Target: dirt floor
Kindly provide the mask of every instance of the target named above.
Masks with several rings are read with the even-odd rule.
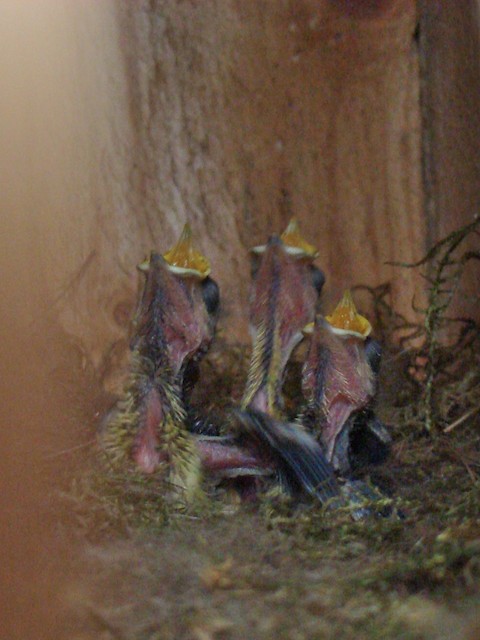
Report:
[[[385,354],[378,411],[391,428],[395,443],[389,460],[382,467],[363,470],[365,479],[371,478],[388,493],[407,518],[371,518],[355,523],[348,512],[328,512],[307,500],[298,506],[271,496],[255,503],[241,504],[233,491],[218,492],[201,514],[180,513],[168,505],[163,480],[106,471],[95,441],[95,428],[112,399],[99,391],[101,385],[90,380],[88,366],[78,357],[83,378],[71,369],[69,378],[62,374],[62,394],[73,394],[68,405],[79,409],[64,417],[77,439],[46,458],[46,467],[56,469],[50,512],[59,546],[70,549],[60,581],[61,636],[73,640],[182,640],[287,639],[296,640],[429,639],[480,640],[480,441],[479,414],[474,412],[449,431],[428,437],[421,433],[421,375],[399,351]],[[203,411],[221,408],[241,398],[249,350],[218,342],[204,364],[195,399]],[[442,398],[451,400],[441,420],[442,430],[473,409],[454,399],[461,378],[478,402],[479,374],[477,357],[464,365],[463,374],[445,383]],[[297,401],[299,363],[292,365],[286,387],[287,405],[291,410]]]

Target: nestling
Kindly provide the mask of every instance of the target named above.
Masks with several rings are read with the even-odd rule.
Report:
[[[380,345],[369,337],[371,326],[368,320],[357,312],[351,294],[347,290],[331,316],[317,316],[315,323],[306,328],[306,333],[310,335],[310,345],[302,376],[302,388],[307,403],[299,421],[318,437],[324,448],[327,458],[342,475],[347,476],[362,461],[380,462],[387,456],[390,439],[387,430],[374,414],[373,407],[381,355]]]
[[[218,286],[209,276],[210,266],[206,258],[193,247],[190,227],[186,224],[178,243],[162,257],[154,251],[139,267],[146,279],[134,323],[134,336],[131,342],[131,369],[124,396],[108,418],[102,443],[114,462],[123,459],[132,459],[140,470],[146,473],[153,473],[161,462],[169,461],[172,479],[190,492],[198,486],[200,471],[200,459],[192,438],[186,429],[186,413],[184,403],[184,390],[194,372],[196,364],[209,347],[214,334],[218,303]]]

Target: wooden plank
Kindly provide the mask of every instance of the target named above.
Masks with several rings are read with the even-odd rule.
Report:
[[[99,364],[107,352],[121,355],[126,347],[125,333],[136,285],[135,264],[152,248],[167,249],[188,217],[220,283],[229,335],[246,339],[249,274],[248,247],[282,230],[291,215],[298,216],[306,236],[320,248],[319,263],[328,275],[327,297],[337,298],[342,288],[361,281],[371,285],[393,280],[392,302],[401,310],[408,310],[415,284],[413,274],[385,266],[385,260],[415,260],[425,251],[425,225],[422,210],[417,47],[413,37],[417,17],[414,0],[352,3],[307,0],[292,2],[141,0],[135,3],[41,3],[33,14],[19,8],[17,17],[29,42],[27,50],[12,40],[12,54],[20,58],[20,103],[28,104],[35,97],[36,110],[27,116],[27,136],[14,142],[18,151],[17,192],[25,182],[31,185],[29,198],[21,200],[17,226],[30,263],[25,269],[25,280],[32,283],[31,306],[76,339],[89,357]]]
[[[413,40],[416,16],[414,2],[378,3],[352,15],[329,2],[209,2],[201,3],[154,2],[124,6],[122,33],[137,34],[126,39],[124,51],[132,105],[132,128],[136,133],[129,210],[135,211],[143,240],[159,244],[172,240],[188,217],[200,235],[200,245],[212,258],[213,272],[225,293],[235,286],[235,297],[224,295],[225,323],[238,336],[246,336],[246,304],[248,296],[248,247],[283,229],[291,215],[298,216],[307,237],[318,245],[321,255],[319,262],[329,276],[328,289],[334,299],[342,288],[357,282],[373,284],[394,278],[393,303],[403,310],[410,309],[414,275],[385,266],[387,260],[413,260],[424,252],[424,237],[421,192],[417,49]]]
[[[472,221],[474,216],[480,214],[480,2],[476,0],[455,3],[431,2],[424,0],[420,4],[420,40],[422,83],[422,115],[424,178],[427,244],[430,246],[455,229]],[[462,294],[454,300],[452,312],[478,318],[480,313],[478,298],[478,266],[472,266],[466,271],[462,286]],[[469,247],[478,249],[478,239],[473,239]]]
[[[422,57],[422,70],[424,78],[422,95],[425,138],[424,152],[426,165],[425,186],[428,210],[428,225],[429,241],[434,242],[460,224],[470,220],[475,213],[480,213],[480,58],[479,1],[470,0],[462,3],[423,2],[420,26]]]

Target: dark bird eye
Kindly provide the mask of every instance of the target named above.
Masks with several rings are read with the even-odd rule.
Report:
[[[365,342],[365,351],[367,360],[375,376],[379,375],[382,352],[382,348],[380,343],[370,337],[368,337]]]
[[[255,254],[251,254],[250,271],[250,275],[252,280],[254,280],[255,279],[259,268],[260,262],[261,257]]]
[[[325,282],[325,276],[323,272],[318,268],[314,266],[311,266],[311,269],[313,285],[320,296],[320,294]]]
[[[203,298],[207,311],[210,315],[214,315],[217,311],[219,306],[220,301],[219,288],[215,280],[207,276],[202,282],[202,294]]]

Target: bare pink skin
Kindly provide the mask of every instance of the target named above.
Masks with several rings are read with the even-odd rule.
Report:
[[[233,445],[226,445],[213,439],[207,439],[195,438],[195,442],[202,466],[206,472],[216,475],[220,475],[224,472],[230,472],[226,475],[235,475],[235,471],[241,472],[250,471],[267,472],[269,468],[265,461],[252,452]],[[156,391],[152,388],[145,399],[143,422],[142,427],[136,437],[132,452],[133,459],[141,471],[147,474],[154,473],[160,464],[168,460],[168,456],[159,449],[159,442],[158,425],[162,423],[163,417],[161,403]]]
[[[160,462],[166,458],[160,454],[159,447],[159,441],[158,426],[163,422],[163,413],[161,401],[158,392],[152,388],[148,393],[143,402],[140,420],[141,424],[135,439],[132,450],[132,455],[133,459],[141,471],[148,474],[153,473],[157,468]]]
[[[152,253],[142,297],[137,314],[137,331],[131,346],[151,364],[151,384],[161,384],[162,377],[154,383],[153,377],[159,369],[162,376],[166,377],[169,383],[175,381],[180,388],[179,373],[184,363],[197,353],[205,351],[213,338],[214,322],[208,313],[202,296],[201,281],[193,277],[182,277],[170,271],[166,262],[158,254]],[[160,452],[161,427],[166,417],[160,394],[153,386],[141,402],[138,430],[132,449],[132,456],[139,469],[146,473],[152,473],[165,458]]]
[[[157,318],[154,319],[160,327],[164,342],[164,355],[174,377],[178,374],[184,362],[199,351],[207,349],[213,338],[214,324],[208,313],[203,300],[200,279],[190,276],[184,277],[171,272],[167,264],[160,256],[153,254],[150,261],[150,266],[138,315],[136,340],[140,341],[152,331],[152,312],[158,310]]]
[[[250,309],[251,325],[255,330],[262,324],[275,322],[279,329],[282,351],[282,363],[284,367],[293,348],[302,338],[302,330],[314,317],[318,294],[313,284],[310,266],[313,262],[309,259],[296,257],[287,253],[282,242],[267,246],[253,284]]]
[[[267,472],[269,468],[265,461],[252,452],[233,445],[226,445],[213,439],[207,439],[195,438],[195,442],[204,471],[218,476],[223,472],[231,472],[227,475],[235,475],[235,471],[241,472],[250,471]],[[167,455],[159,450],[159,441],[158,426],[163,420],[162,408],[158,392],[152,388],[147,395],[144,404],[145,410],[142,419],[142,427],[137,435],[133,448],[133,459],[141,471],[148,474],[154,473],[158,467],[160,463],[168,460]]]
[[[255,395],[250,405],[254,409],[260,411],[264,413],[270,413],[268,405],[268,400],[266,391],[262,387]]]
[[[314,319],[318,293],[314,286],[311,270],[312,259],[297,257],[289,254],[281,241],[274,237],[268,243],[261,257],[261,261],[253,283],[250,304],[250,323],[254,346],[261,326],[278,333],[280,344],[280,357],[276,371],[272,372],[281,387],[285,367],[295,346],[302,340],[302,328]],[[265,391],[261,386],[249,404],[253,408],[270,413]]]
[[[183,287],[183,295],[179,296],[177,291],[172,291],[173,298],[169,307],[169,302],[165,302],[166,316],[164,332],[170,361],[174,375],[178,374],[185,360],[188,360],[200,350],[206,350],[212,341],[213,335],[213,328],[205,306],[197,280],[193,278],[182,278],[181,283]],[[178,277],[173,274],[172,277]]]
[[[247,470],[255,471],[255,470],[267,472],[271,470],[265,460],[251,452],[233,445],[225,445],[213,440],[200,440],[196,442],[203,468],[210,473],[215,474],[221,474],[222,471]]]
[[[365,407],[372,400],[375,390],[374,376],[365,354],[364,340],[353,336],[340,336],[334,333],[326,321],[321,318],[317,318],[303,372],[302,384],[303,392],[309,404],[316,402],[320,404],[324,419],[320,425],[321,437],[326,449],[327,458],[331,461],[336,439],[346,421],[352,413]]]
[[[159,366],[161,373],[180,387],[179,373],[185,361],[208,347],[213,336],[214,323],[206,310],[199,279],[191,277],[181,277],[171,272],[160,256],[152,254],[147,278],[137,319],[137,331],[133,346],[152,363],[152,370]],[[168,455],[161,450],[162,426],[166,418],[161,396],[153,384],[162,384],[151,379],[152,387],[141,401],[139,426],[132,450],[132,458],[143,473],[153,473],[162,462],[168,462]],[[212,439],[204,439],[191,436],[196,444],[202,465],[206,472],[219,476],[230,476],[268,472],[268,464],[253,452],[231,445],[226,445]],[[292,299],[290,313],[294,313],[293,305],[297,302]],[[155,356],[159,359],[158,364],[154,360]]]

